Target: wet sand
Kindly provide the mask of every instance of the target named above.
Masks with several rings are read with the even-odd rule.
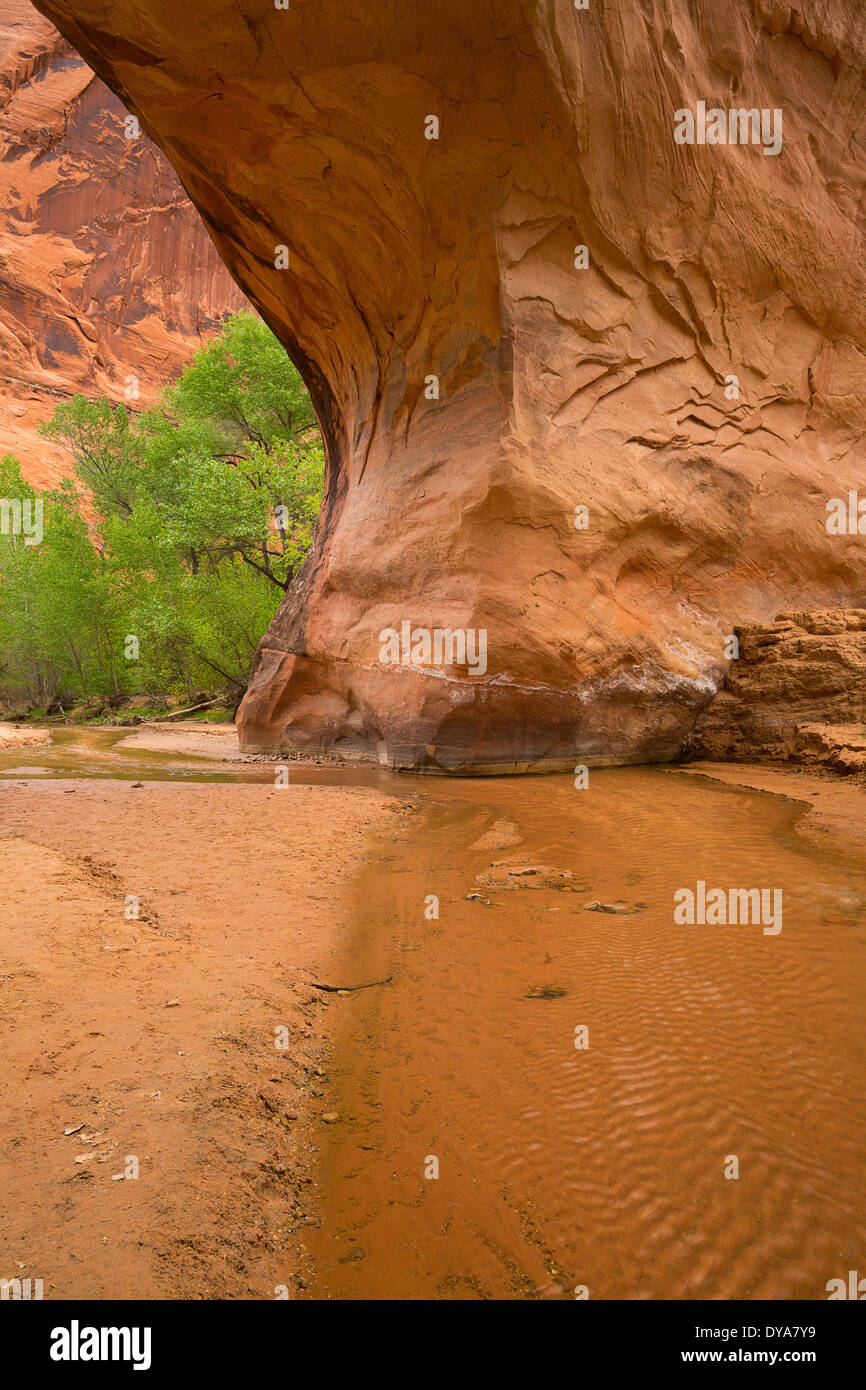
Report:
[[[328,964],[348,917],[347,887],[373,835],[386,831],[400,814],[400,803],[373,790],[307,786],[189,785],[60,779],[0,785],[0,1033],[3,1054],[0,1093],[0,1275],[43,1278],[45,1298],[268,1298],[282,1284],[295,1296],[306,1267],[306,1238],[318,1207],[310,1169],[321,1115],[329,1109],[324,1022],[332,1002],[302,981],[329,978]],[[140,899],[139,920],[125,919],[125,899],[132,893]],[[277,1026],[288,1028],[286,1050],[275,1048]]]
[[[685,772],[724,783],[764,792],[802,803],[802,812],[795,828],[815,847],[841,853],[861,863],[866,863],[866,784],[863,780],[782,768],[703,762],[696,762],[684,768]]]
[[[803,804],[660,769],[593,770],[586,792],[560,777],[455,784],[425,792],[426,849],[416,835],[362,875],[346,958],[369,979],[393,973],[392,985],[345,1001],[336,1022],[334,1085],[344,1124],[327,1138],[321,1163],[326,1219],[310,1239],[316,1262],[315,1296],[336,1298],[491,1299],[610,1299],[824,1299],[827,1281],[862,1263],[866,1224],[862,1179],[866,1108],[861,1082],[866,1043],[866,877],[862,863],[819,853],[797,831]],[[766,936],[760,924],[678,926],[673,917],[674,893],[701,878],[710,885],[781,888],[784,900],[783,930]],[[497,851],[491,830],[504,822],[522,841]],[[439,897],[439,919],[424,917],[428,893]],[[627,912],[587,911],[587,903],[618,904]],[[518,882],[500,888],[504,862]],[[589,1045],[578,1051],[575,1030],[584,1027]],[[740,1176],[725,1176],[733,1158]]]
[[[0,1086],[0,1263],[45,1282],[46,1296],[270,1298],[284,1284],[293,1298],[570,1299],[585,1288],[590,1298],[824,1298],[826,1281],[862,1263],[866,1218],[863,1196],[866,915],[862,788],[774,770],[710,766],[593,770],[587,791],[561,776],[431,781],[357,769],[293,767],[288,788],[273,787],[273,765],[202,756],[203,739],[229,750],[232,734],[172,729],[147,748],[118,732],[57,733],[53,750],[5,755],[0,764],[0,982],[5,1069]],[[768,937],[758,925],[680,928],[672,918],[672,893],[696,881],[784,889],[784,930]],[[342,996],[316,991],[303,980],[352,985],[389,977],[391,982]],[[125,894],[140,895],[139,921],[123,919]],[[288,1050],[274,1049],[274,1026],[287,1024]],[[128,1154],[139,1157],[139,1179],[122,1178]],[[724,1177],[731,1155],[742,1165],[738,1180]],[[23,770],[38,755],[42,780]]]
[[[119,743],[120,747],[164,754],[176,754],[219,759],[229,761],[241,761],[237,733],[234,724],[214,723],[210,724],[200,721],[172,721],[163,723],[146,722],[124,733]]]

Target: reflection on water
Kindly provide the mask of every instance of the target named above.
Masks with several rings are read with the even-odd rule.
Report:
[[[562,777],[422,784],[427,809],[405,842],[367,870],[358,886],[357,924],[339,973],[349,981],[395,976],[393,985],[342,998],[332,1100],[342,1119],[325,1137],[323,1225],[310,1241],[320,1267],[316,1296],[385,1298],[572,1297],[582,1285],[593,1299],[826,1298],[826,1281],[866,1265],[863,1186],[866,1110],[862,1083],[866,1036],[866,876],[810,849],[792,829],[797,810],[788,802],[660,769],[593,770],[586,791]],[[767,936],[759,925],[675,925],[674,892],[701,879],[710,886],[782,889],[783,929]],[[480,889],[493,906],[465,899],[496,861],[524,862],[572,872],[573,893],[559,887]],[[518,827],[524,843],[497,851],[470,847],[488,825],[504,817]],[[631,915],[586,911],[587,901],[635,907]],[[424,917],[428,894],[439,898],[439,920]]]
[[[222,768],[214,759],[186,751],[153,751],[132,746],[127,741],[136,733],[136,728],[57,727],[52,728],[52,743],[0,751],[0,780],[13,780],[17,777],[69,778],[74,777],[218,782],[274,783],[274,762],[238,762]],[[341,768],[337,765],[321,766],[305,762],[291,762],[290,781],[297,784],[393,786],[394,778],[374,767]]]

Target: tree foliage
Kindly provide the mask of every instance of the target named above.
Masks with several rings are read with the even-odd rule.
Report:
[[[24,481],[12,455],[0,460],[0,498],[43,501],[43,536],[37,545],[20,535],[0,535],[0,697],[40,705],[137,692],[190,695],[201,687],[243,689],[255,647],[311,544],[323,487],[323,448],[310,401],[299,374],[267,327],[250,311],[228,318],[219,335],[203,347],[175,383],[164,387],[157,407],[135,413],[124,405],[78,395],[58,406],[41,433],[70,451],[75,477],[39,495]]]

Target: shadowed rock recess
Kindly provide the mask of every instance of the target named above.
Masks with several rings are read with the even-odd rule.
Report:
[[[402,766],[490,772],[673,757],[724,678],[726,635],[782,611],[866,606],[863,536],[827,534],[825,501],[865,485],[862,203],[866,14],[859,0],[643,1],[575,8],[570,0],[436,0],[435,5],[294,0],[285,11],[263,0],[41,0],[40,7],[135,114],[173,163],[232,273],[299,364],[313,395],[329,450],[327,495],[313,553],[262,642],[238,723],[245,749],[331,748]],[[783,146],[675,143],[675,112],[698,105],[782,112]],[[486,631],[487,669],[380,661],[382,630],[412,628]]]

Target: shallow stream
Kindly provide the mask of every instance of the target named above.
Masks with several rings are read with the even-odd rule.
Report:
[[[391,982],[339,997],[330,1088],[339,1121],[322,1132],[322,1225],[308,1239],[318,1272],[311,1296],[343,1298],[826,1298],[826,1281],[866,1267],[864,1163],[866,1152],[866,874],[858,863],[820,851],[794,829],[803,805],[663,768],[594,769],[584,790],[563,776],[434,781],[395,776],[376,770],[292,765],[291,781],[369,785],[413,795],[415,808],[400,839],[381,843],[354,885],[354,911],[333,970],[345,986],[392,977]],[[270,782],[270,763],[228,769],[189,757],[123,748],[124,730],[58,730],[53,745],[0,754],[0,777],[105,777]],[[678,924],[674,894],[700,882],[712,887],[782,891],[781,930],[768,932],[760,921],[734,925]]]

